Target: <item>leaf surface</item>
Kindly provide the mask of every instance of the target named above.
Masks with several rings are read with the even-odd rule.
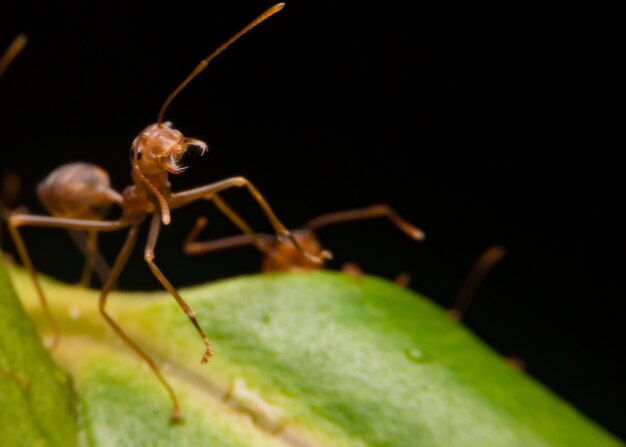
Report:
[[[582,416],[579,412],[523,373],[514,369],[466,329],[448,318],[443,310],[415,293],[374,277],[354,278],[331,272],[309,274],[249,276],[181,290],[212,342],[216,353],[208,365],[200,365],[202,342],[187,318],[167,293],[112,293],[109,311],[134,340],[157,360],[181,399],[184,424],[169,425],[170,402],[165,391],[138,358],[110,331],[97,311],[97,291],[88,291],[47,280],[43,283],[65,335],[55,358],[72,376],[79,394],[86,435],[92,446],[347,446],[599,446],[624,445]],[[13,277],[19,291],[37,323],[45,328],[32,288],[22,271],[13,269]]]
[[[78,446],[79,437],[75,399],[69,378],[51,360],[31,322],[21,306],[10,283],[0,251],[0,447],[35,447]]]

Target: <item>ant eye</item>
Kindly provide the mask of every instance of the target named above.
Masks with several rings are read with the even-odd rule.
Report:
[[[134,159],[135,153],[134,149],[132,147],[130,150],[130,155],[131,159]],[[141,160],[142,158],[142,153],[139,149],[137,152],[137,160]]]

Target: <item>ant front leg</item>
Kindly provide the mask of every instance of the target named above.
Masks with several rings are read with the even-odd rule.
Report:
[[[171,208],[179,208],[197,200],[212,200],[216,194],[227,189],[246,187],[248,191],[262,209],[275,230],[279,240],[287,239],[293,244],[296,249],[313,262],[319,264],[323,264],[324,260],[331,258],[331,254],[327,251],[323,251],[320,257],[304,252],[293,235],[278,219],[269,204],[257,189],[250,181],[243,177],[233,177],[204,186],[172,194],[170,200]]]
[[[154,262],[155,254],[155,248],[159,235],[161,224],[161,218],[159,214],[155,213],[152,218],[147,242],[144,254],[144,258],[154,275],[162,285],[174,298],[188,317],[200,335],[205,345],[205,352],[202,357],[201,363],[206,363],[212,354],[212,349],[209,340],[198,323],[193,311],[180,295]]]

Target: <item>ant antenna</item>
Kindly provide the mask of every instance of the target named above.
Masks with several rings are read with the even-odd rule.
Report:
[[[210,56],[199,63],[199,64],[185,80],[171,93],[162,106],[159,113],[157,122],[159,126],[163,123],[163,117],[166,109],[176,96],[199,74],[208,66],[209,62],[221,53],[228,47],[246,33],[282,9],[286,5],[283,3],[278,3],[267,10],[223,44],[214,51]]]
[[[3,75],[7,68],[15,58],[22,50],[25,46],[27,42],[27,37],[25,34],[21,34],[16,36],[10,45],[0,59],[0,77]]]

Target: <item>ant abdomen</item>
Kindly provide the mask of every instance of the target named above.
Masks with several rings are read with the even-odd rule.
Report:
[[[99,220],[104,218],[113,204],[122,202],[119,194],[111,188],[109,175],[101,168],[92,164],[80,162],[63,165],[56,169],[38,185],[37,192],[39,199],[44,206],[53,216],[76,219]]]

